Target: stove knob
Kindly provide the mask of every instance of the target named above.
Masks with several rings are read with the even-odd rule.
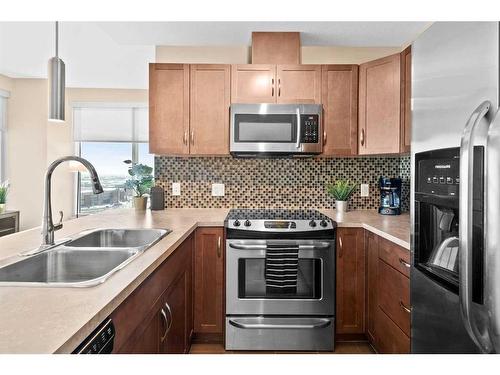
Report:
[[[327,227],[328,224],[327,221],[323,220],[322,219],[320,223],[321,227]]]
[[[251,222],[248,220],[247,219],[244,223],[245,226],[247,227],[251,226]]]
[[[235,227],[239,227],[240,225],[240,221],[239,220],[235,220],[233,224]]]
[[[312,220],[309,222],[309,226],[312,227],[316,227],[317,224],[316,223],[314,220]]]

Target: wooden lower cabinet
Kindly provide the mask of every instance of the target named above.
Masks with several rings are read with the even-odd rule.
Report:
[[[371,232],[367,232],[366,235],[367,268],[367,308],[366,312],[367,324],[367,336],[370,342],[374,345],[376,336],[375,329],[375,325],[376,315],[378,307],[377,296],[378,286],[377,288],[378,268],[379,257],[378,254],[378,243],[379,237]]]
[[[193,329],[192,294],[193,236],[186,239],[163,264],[146,279],[111,315],[116,331],[113,352],[129,354],[141,353],[145,354],[166,353],[185,353],[189,351],[190,339]]]
[[[364,229],[358,228],[337,228],[336,281],[336,333],[339,334],[353,335],[365,333],[365,252]]]
[[[194,299],[195,303],[194,314],[194,329],[196,336],[204,341],[217,340],[222,341],[224,314],[224,235],[223,228],[219,227],[206,227],[197,229],[195,237],[195,253],[194,257],[195,271],[195,279]]]
[[[367,252],[367,328],[366,333],[369,341],[379,353],[410,353],[410,311],[409,268],[405,265],[409,260],[409,251],[368,231],[366,236]]]

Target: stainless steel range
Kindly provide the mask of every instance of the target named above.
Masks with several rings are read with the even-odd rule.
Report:
[[[334,350],[335,278],[335,237],[336,223],[326,216],[315,210],[230,210],[225,222],[227,239],[226,248],[226,350]]]

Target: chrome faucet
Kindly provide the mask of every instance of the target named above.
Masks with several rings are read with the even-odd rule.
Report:
[[[42,225],[42,243],[39,250],[42,250],[51,247],[55,245],[54,238],[54,232],[62,228],[63,211],[60,211],[60,219],[58,223],[54,225],[52,217],[51,194],[51,180],[52,174],[56,167],[63,162],[68,161],[78,161],[86,167],[90,174],[92,182],[92,187],[94,194],[99,194],[103,192],[103,189],[96,171],[93,165],[85,159],[75,156],[67,156],[57,159],[51,163],[48,168],[45,177],[45,182],[44,201]]]

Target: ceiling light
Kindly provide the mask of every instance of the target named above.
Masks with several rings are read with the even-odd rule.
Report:
[[[48,72],[49,94],[49,120],[52,121],[61,122],[65,121],[65,64],[58,56],[58,22],[55,22],[55,56],[49,60]]]

